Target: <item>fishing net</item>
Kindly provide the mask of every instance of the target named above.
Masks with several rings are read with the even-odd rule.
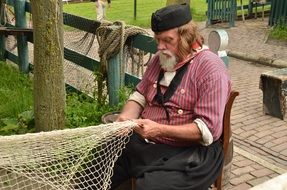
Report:
[[[96,88],[99,75],[105,75],[102,77],[106,77],[107,64],[107,60],[119,53],[120,56],[120,61],[122,63],[121,73],[127,72],[137,76],[142,76],[146,65],[151,55],[133,47],[130,37],[139,34],[149,34],[146,30],[138,27],[127,25],[124,22],[120,21],[113,22],[105,21],[101,23],[82,18],[78,20],[74,15],[64,14],[64,23],[67,24],[64,28],[64,46],[68,51],[64,52],[66,57],[70,58],[65,60],[64,66],[65,72],[70,74],[65,75],[66,82],[77,88],[84,92],[89,93]],[[86,57],[99,61],[98,68],[95,73],[93,69],[86,69],[82,66],[74,64],[75,60],[79,63],[90,62]],[[82,31],[83,27],[87,31]],[[73,53],[76,52],[84,56]],[[119,80],[123,81],[123,77]],[[69,25],[75,26],[73,27],[67,25]],[[99,83],[102,85],[102,81]]]
[[[0,190],[54,190],[83,189],[104,190],[110,188],[113,165],[128,141],[135,124],[129,120],[125,122],[116,122],[83,128],[60,130],[55,131],[21,135],[7,136],[0,137]]]

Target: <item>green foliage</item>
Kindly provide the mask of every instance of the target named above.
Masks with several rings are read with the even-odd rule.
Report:
[[[4,63],[0,63],[0,97],[1,101],[0,106],[0,135],[6,135],[30,133],[35,131],[34,122],[34,115],[32,109],[32,82],[28,76],[19,73],[18,69],[10,65]],[[66,106],[66,128],[71,128],[82,127],[101,124],[101,116],[108,112],[119,111],[122,107],[132,91],[132,87],[125,87],[119,91],[120,104],[111,108],[106,100],[107,96],[106,94],[103,95],[104,101],[99,102],[95,99],[83,93],[67,93]]]
[[[133,88],[129,87],[124,87],[124,88],[120,90],[119,95],[120,102],[118,103],[120,104],[115,107],[110,107],[107,102],[104,105],[103,102],[99,103],[96,99],[90,97],[84,94],[75,93],[71,93],[67,95],[66,116],[66,127],[69,128],[85,127],[86,126],[97,125],[101,123],[102,123],[101,118],[103,114],[114,111],[119,111],[125,103],[128,97],[131,93]]]
[[[19,72],[18,68],[0,61],[0,114],[0,118],[4,118],[8,117],[17,118],[19,114],[23,112],[31,109],[33,104],[32,93],[32,88],[33,84],[28,75],[23,74]]]
[[[31,133],[35,131],[34,124],[34,116],[32,111],[25,111],[17,116],[17,118],[4,118],[0,119],[0,135],[4,135],[19,134]]]
[[[35,124],[34,117],[34,112],[31,110],[27,111],[26,111],[18,115],[18,125],[23,128],[27,128],[25,129],[29,132],[34,132],[35,130],[34,128]]]
[[[287,41],[287,22],[283,20],[285,19],[280,19],[278,23],[278,24],[275,25],[275,26],[270,33],[270,37],[274,39],[280,40]]]
[[[18,134],[19,131],[23,131],[22,130],[18,125],[17,119],[13,118],[4,118],[0,120],[0,135],[7,135],[14,134]]]
[[[96,100],[87,96],[83,94],[72,93],[67,95],[66,116],[66,126],[69,128],[74,128],[87,126],[92,125],[96,125],[100,123],[101,123],[101,116],[103,113],[111,111],[111,107],[110,109],[107,105],[99,105]]]
[[[130,95],[132,94],[134,90],[134,86],[126,86],[122,88],[121,88],[119,92],[119,103],[116,109],[117,110],[121,110],[125,104]]]

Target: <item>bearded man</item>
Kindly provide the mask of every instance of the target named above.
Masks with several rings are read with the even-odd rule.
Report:
[[[157,45],[158,51],[150,62],[141,82],[136,86],[136,90],[130,97],[119,116],[117,121],[132,120],[137,123],[130,141],[115,164],[112,180],[112,190],[124,181],[132,177],[136,179],[136,190],[207,190],[214,181],[222,168],[223,158],[222,146],[219,141],[222,131],[223,113],[231,90],[230,80],[223,62],[220,58],[203,45],[203,38],[199,33],[196,25],[192,20],[189,4],[167,6],[152,14],[151,25]]]

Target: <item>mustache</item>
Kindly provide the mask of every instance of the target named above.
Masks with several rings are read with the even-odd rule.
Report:
[[[166,50],[162,50],[161,49],[160,54],[169,56],[173,56],[173,53],[169,52],[171,51]]]

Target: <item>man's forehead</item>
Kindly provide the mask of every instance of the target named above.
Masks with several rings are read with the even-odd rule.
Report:
[[[168,30],[167,31],[159,32],[155,33],[155,38],[177,38],[179,36],[178,31],[178,29],[176,28]]]

